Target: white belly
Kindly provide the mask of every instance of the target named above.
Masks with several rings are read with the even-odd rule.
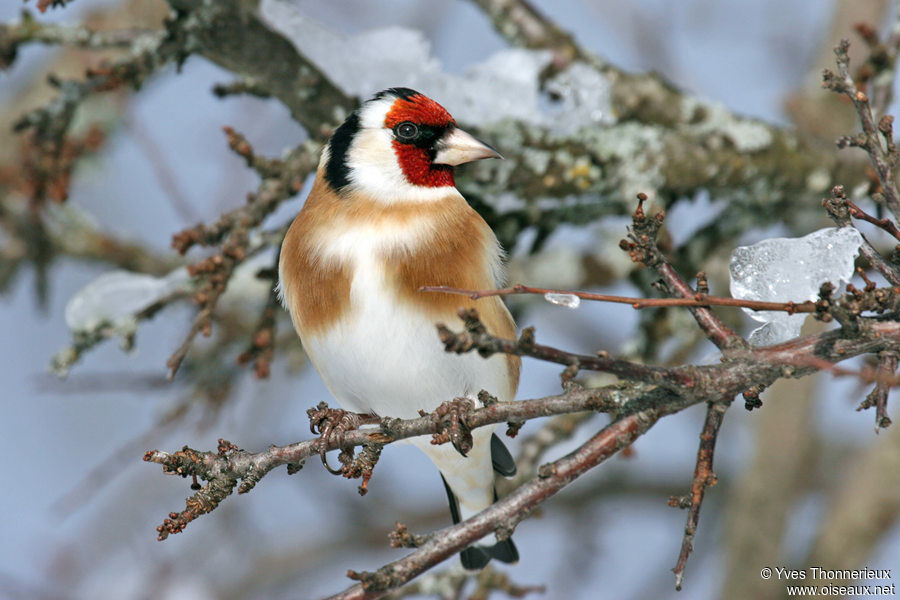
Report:
[[[506,357],[498,354],[486,360],[476,353],[459,355],[446,352],[438,336],[434,320],[411,306],[397,301],[386,285],[383,270],[371,256],[358,258],[351,287],[351,317],[345,317],[325,333],[302,339],[308,354],[329,389],[343,408],[358,412],[370,412],[385,417],[411,418],[419,416],[418,410],[431,411],[443,402],[462,396],[474,398],[482,388],[503,400],[509,400]],[[455,330],[461,329],[461,323],[455,315],[448,315],[445,324]]]

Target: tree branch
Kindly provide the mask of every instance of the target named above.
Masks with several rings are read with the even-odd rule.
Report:
[[[554,417],[542,425],[540,429],[522,440],[516,461],[517,471],[516,475],[510,479],[499,479],[497,483],[500,496],[505,495],[503,490],[511,490],[515,489],[533,477],[537,470],[539,462],[548,450],[563,441],[570,439],[578,428],[592,418],[598,411],[586,411],[565,414]]]
[[[165,473],[199,477],[211,483],[195,494],[186,511],[170,518],[172,522],[159,529],[161,540],[182,530],[186,524],[201,514],[208,512],[232,492],[238,481],[242,481],[237,493],[249,492],[261,478],[277,466],[288,465],[290,472],[296,472],[307,458],[318,455],[321,449],[332,450],[370,444],[386,444],[397,440],[423,435],[435,435],[441,433],[441,421],[428,415],[415,419],[383,419],[378,429],[362,429],[346,432],[340,440],[334,438],[309,440],[281,447],[273,446],[265,451],[257,453],[246,452],[227,442],[221,441],[218,452],[201,452],[185,447],[180,451],[171,454],[156,450],[145,454],[144,460],[161,464]],[[586,389],[574,389],[562,395],[517,402],[496,402],[470,412],[466,415],[466,425],[471,428],[508,421],[523,421],[539,417],[583,411],[602,411],[620,410],[624,400],[620,388],[613,386],[608,388]],[[199,512],[199,507],[212,507]]]
[[[638,206],[632,217],[632,225],[628,231],[628,236],[631,241],[623,240],[621,248],[629,252],[634,262],[643,264],[655,270],[661,276],[663,284],[671,295],[683,298],[694,298],[698,295],[681,277],[658,248],[656,240],[658,231],[665,219],[665,212],[661,211],[651,218],[644,215],[643,204],[647,199],[646,194],[638,193]],[[706,307],[690,307],[689,309],[703,332],[716,346],[723,350],[738,348],[746,348],[750,345],[716,316]],[[702,293],[708,292],[705,275],[700,274],[697,283],[703,287]]]
[[[897,164],[898,156],[893,137],[893,117],[886,115],[881,117],[876,124],[868,96],[862,91],[858,89],[850,74],[848,49],[849,41],[845,39],[834,49],[838,71],[837,75],[827,69],[823,72],[823,86],[848,97],[856,109],[863,132],[857,136],[841,138],[838,142],[839,147],[856,146],[866,151],[878,178],[885,203],[895,218],[900,218],[900,193],[895,183],[892,168]]]
[[[436,532],[412,553],[401,559],[390,563],[373,572],[348,571],[348,576],[362,582],[341,593],[331,596],[326,600],[372,600],[383,596],[388,590],[399,586],[487,535],[499,530],[505,536],[511,535],[517,524],[527,516],[534,508],[580,476],[631,443],[650,428],[665,412],[665,408],[653,407],[622,417],[603,429],[569,455],[541,467],[539,476],[475,516],[457,525]]]
[[[0,69],[11,65],[15,58],[20,45],[33,42],[54,45],[74,46],[94,50],[114,48],[132,48],[137,43],[152,43],[157,36],[156,32],[137,29],[124,29],[105,31],[96,31],[84,26],[76,26],[38,22],[29,11],[23,11],[20,22],[8,24],[0,23]]]
[[[540,467],[538,477],[475,516],[455,526],[435,532],[416,551],[404,558],[390,563],[373,572],[348,572],[348,576],[362,582],[326,600],[370,600],[381,597],[387,590],[402,584],[492,532],[508,537],[519,522],[538,505],[585,472],[634,441],[665,415],[672,414],[698,402],[697,396],[674,397],[658,389],[639,393],[625,404],[624,415],[605,428],[572,453],[557,461]],[[695,477],[695,486],[701,485],[696,506],[698,512],[703,489],[710,484],[709,470],[712,466],[713,443],[726,405],[708,417],[698,458],[698,473],[708,475],[699,483]],[[842,346],[834,331],[816,336],[810,336],[764,350],[768,353],[793,355],[796,348],[800,354],[815,353],[835,343]],[[710,386],[719,386],[720,398],[733,398],[739,379],[737,365],[691,367],[695,371],[708,369],[719,374],[708,381]],[[893,346],[900,342],[900,324],[878,323],[876,329],[886,324],[893,332]],[[843,356],[845,349],[834,346],[830,350]],[[754,380],[766,379],[756,371]],[[783,375],[796,376],[801,373],[792,371]]]
[[[840,227],[853,227],[851,216],[867,219],[853,214],[852,203],[847,199],[843,185],[835,185],[831,191],[831,197],[822,200],[822,204],[831,219]],[[887,262],[883,256],[875,249],[864,235],[860,232],[864,242],[860,247],[860,253],[869,263],[875,269],[884,276],[889,283],[896,286],[900,286],[900,271],[894,266]],[[890,228],[889,224],[882,224],[881,229]],[[890,223],[888,219],[878,220]],[[853,205],[860,213],[865,214],[859,209]]]
[[[464,331],[456,334],[443,324],[438,324],[438,334],[447,351],[461,354],[476,350],[483,358],[499,353],[527,356],[567,366],[566,380],[570,380],[580,369],[610,373],[624,379],[652,382],[672,390],[693,386],[694,382],[690,374],[674,369],[645,365],[620,359],[610,358],[605,352],[592,356],[571,353],[547,346],[535,343],[533,327],[525,328],[517,341],[502,339],[489,334],[481,322],[475,309],[461,309],[458,314],[464,322]]]
[[[670,497],[669,506],[689,509],[685,525],[683,541],[675,569],[676,590],[681,591],[684,571],[688,559],[693,550],[693,542],[699,520],[700,512],[706,489],[717,483],[717,478],[713,470],[713,461],[716,442],[725,413],[732,401],[730,397],[725,400],[710,402],[707,407],[705,422],[701,434],[693,480],[689,496],[681,497]]]
[[[858,78],[870,88],[871,105],[874,117],[880,118],[884,115],[892,100],[896,69],[895,67],[900,46],[900,14],[894,14],[894,21],[886,38],[882,41],[878,39],[877,31],[869,25],[864,23],[859,23],[855,26],[857,31],[869,47],[869,55],[858,71]]]
[[[340,90],[284,37],[267,26],[254,10],[235,0],[204,2],[200,0],[167,0],[173,8],[189,12],[199,24],[194,36],[194,51],[222,67],[247,80],[259,82],[269,94],[279,99],[289,110],[292,117],[306,129],[310,137],[317,139],[325,136],[353,110],[357,102],[348,97]]]
[[[546,590],[544,586],[516,585],[506,573],[496,570],[489,565],[480,571],[472,572],[455,566],[437,573],[429,573],[415,582],[405,586],[385,596],[386,600],[398,600],[409,597],[424,596],[439,597],[434,595],[438,589],[441,600],[459,600],[467,581],[474,581],[475,587],[468,600],[487,600],[493,591],[503,592],[510,598],[523,598],[531,594],[543,594]]]
[[[705,189],[713,199],[722,199],[728,204],[720,218],[696,235],[698,243],[708,243],[710,238],[732,238],[736,229],[768,222],[773,215],[796,215],[802,204],[797,202],[798,197],[814,198],[826,190],[830,180],[840,180],[851,186],[865,180],[856,157],[846,156],[839,163],[830,147],[815,138],[730,113],[722,107],[684,93],[657,74],[630,74],[619,69],[577,45],[570,36],[536,12],[525,0],[474,0],[492,21],[497,32],[514,46],[553,50],[556,55],[586,63],[605,78],[610,89],[612,123],[592,129],[589,135],[559,136],[523,123],[482,128],[480,134],[496,142],[510,160],[522,165],[520,169],[501,169],[494,165],[474,165],[460,179],[460,187],[466,196],[494,196],[512,191],[525,200],[546,198],[603,197],[605,208],[622,214],[629,210],[629,199],[639,191],[653,188],[664,201],[673,201]],[[583,223],[576,215],[561,209],[555,218],[557,222]],[[622,139],[633,140],[634,144],[620,144]]]
[[[892,421],[887,414],[887,402],[892,380],[898,364],[898,355],[893,352],[883,352],[879,355],[877,373],[879,377],[875,383],[875,387],[859,406],[856,410],[864,410],[874,406],[876,410],[875,428],[876,432],[891,425]]]

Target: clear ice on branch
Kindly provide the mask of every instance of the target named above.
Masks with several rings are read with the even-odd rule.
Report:
[[[559,293],[548,292],[543,295],[546,301],[556,305],[563,306],[571,309],[575,309],[579,307],[581,302],[581,298],[573,294]]]
[[[854,273],[854,262],[863,240],[859,232],[853,227],[822,229],[800,238],[771,238],[750,246],[737,247],[732,253],[730,264],[730,290],[733,297],[739,299],[782,302],[817,300],[821,285],[829,281],[838,287],[850,280]],[[755,311],[744,309],[753,319],[764,323],[751,333],[749,340],[753,346],[771,345],[797,337],[800,333],[806,314],[790,314],[778,311]]]

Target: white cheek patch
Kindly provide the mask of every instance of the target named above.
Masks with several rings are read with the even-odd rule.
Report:
[[[364,194],[376,201],[389,204],[397,202],[427,202],[446,199],[451,190],[457,193],[454,186],[428,187],[411,184],[401,170],[392,144],[394,136],[389,129],[382,127],[375,129],[361,129],[357,134],[347,154],[347,164],[349,168],[350,189],[355,192]]]
[[[360,129],[347,153],[347,164],[350,170],[349,175],[351,186],[361,191],[373,191],[385,188],[395,188],[406,183],[405,178],[399,166],[392,144],[393,136],[390,130],[381,127],[376,129]]]

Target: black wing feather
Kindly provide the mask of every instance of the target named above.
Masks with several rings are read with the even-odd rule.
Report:
[[[509,451],[501,440],[496,434],[492,434],[491,441],[491,453],[492,463],[494,471],[505,477],[510,477],[515,475],[517,471],[515,462]]]

